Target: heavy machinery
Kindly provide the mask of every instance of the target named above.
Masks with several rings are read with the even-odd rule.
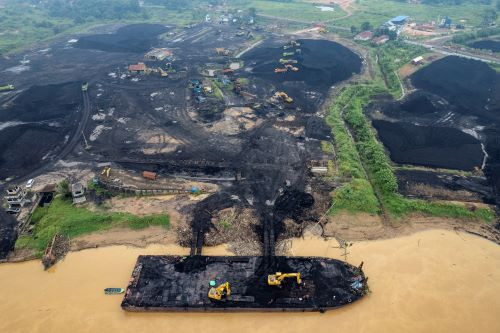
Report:
[[[168,77],[168,73],[160,67],[158,67],[158,70],[161,76],[164,77]]]
[[[282,281],[286,278],[296,278],[297,282],[297,284],[301,285],[301,277],[300,273],[288,273],[276,272],[278,273],[268,275],[268,285],[279,286],[281,285]]]
[[[101,175],[106,176],[104,177],[109,178],[111,170],[111,168],[109,167],[104,167],[101,173]]]
[[[289,64],[286,64],[284,67],[287,69],[289,69],[296,72],[297,71],[300,69],[296,67]]]
[[[224,296],[226,298],[230,296],[231,292],[229,282],[225,282],[217,287],[211,287],[208,293],[208,297],[211,299],[218,300],[216,301],[221,301]]]
[[[285,57],[292,56],[296,53],[292,51],[293,52],[283,52],[283,57]]]
[[[10,85],[0,86],[0,92],[10,91],[15,89],[15,87],[13,85],[9,84]]]
[[[88,82],[85,82],[82,86],[82,90],[83,92],[87,92],[88,90],[88,84],[89,86]]]
[[[280,98],[286,102],[287,103],[292,103],[294,99],[287,95],[285,92],[276,92],[273,97],[276,99]]]
[[[275,68],[274,71],[276,73],[284,73],[288,71],[288,68]]]
[[[281,58],[279,61],[280,63],[285,64],[295,64],[299,61],[292,59],[285,59]]]

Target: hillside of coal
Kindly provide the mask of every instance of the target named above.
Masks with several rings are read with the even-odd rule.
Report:
[[[99,34],[81,37],[75,45],[77,48],[98,50],[108,52],[122,52],[141,53],[146,52],[152,47],[158,45],[158,35],[164,33],[169,30],[165,26],[156,24],[135,24],[119,28],[115,33],[107,34]]]
[[[359,73],[362,67],[362,61],[360,57],[349,49],[339,43],[323,40],[304,39],[297,42],[301,44],[295,49],[284,49],[283,42],[272,40],[250,51],[243,56],[244,63],[252,69],[247,75],[261,79],[272,84],[277,91],[284,91],[295,98],[295,103],[307,112],[312,112],[316,108],[310,106],[315,104],[310,98],[311,92],[324,95],[330,87],[349,78],[354,74]],[[283,73],[275,73],[275,68],[283,68],[279,59],[297,61],[292,63],[299,71],[289,70]],[[294,51],[295,55],[285,56],[284,52]],[[300,48],[300,53],[295,52]]]
[[[469,44],[470,47],[477,49],[485,50],[489,50],[496,53],[500,51],[500,41],[496,40],[479,40],[481,41],[476,41]]]
[[[80,84],[72,82],[60,84],[41,86],[33,86],[20,94],[12,102],[4,104],[0,109],[0,123],[4,124],[0,132],[0,178],[4,179],[15,176],[23,175],[35,169],[45,160],[49,159],[62,149],[76,127],[79,120],[79,112],[82,106],[82,96]]]
[[[448,56],[432,63],[410,76],[409,81],[417,89],[401,101],[384,101],[372,106],[372,110],[382,111],[382,117],[371,111],[373,122],[382,141],[391,153],[391,158],[398,163],[463,170],[471,170],[482,167],[490,185],[495,187],[495,195],[498,201],[500,190],[500,106],[500,75],[486,63],[454,56]],[[484,150],[488,155],[483,166]]]
[[[424,126],[419,126],[403,122],[392,122],[381,120],[374,120],[373,124],[382,140],[390,152],[391,159],[398,163],[420,165],[431,167],[465,170],[474,170],[474,168],[480,168],[483,160],[483,151],[482,153],[480,142],[472,136],[453,128]]]

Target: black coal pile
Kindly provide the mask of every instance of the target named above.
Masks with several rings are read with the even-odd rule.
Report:
[[[489,50],[493,52],[500,52],[500,41],[496,40],[482,40],[480,41],[476,41],[469,44],[470,47],[477,49],[485,50]]]
[[[419,126],[403,122],[393,122],[381,120],[374,120],[372,125],[376,128],[380,138],[390,152],[391,159],[398,163],[420,165],[431,167],[465,170],[473,170],[481,167],[483,160],[483,155],[480,142],[472,136],[454,128],[425,126]]]
[[[246,53],[243,57],[246,66],[252,68],[252,72],[245,75],[262,79],[267,82],[271,83],[280,91],[285,91],[294,98],[294,105],[302,108],[304,112],[312,113],[316,111],[318,99],[311,99],[308,93],[313,91],[321,95],[326,94],[330,87],[349,78],[355,73],[360,73],[362,66],[361,58],[343,45],[334,42],[323,40],[312,40],[308,39],[297,41],[301,44],[295,48],[284,50],[282,42],[271,41]],[[275,68],[283,68],[284,64],[279,63],[280,59],[289,59],[297,61],[292,65],[297,67],[298,71],[289,70],[284,73],[275,73]],[[292,56],[284,56],[283,52],[292,51],[300,47],[301,52]]]
[[[0,206],[0,259],[4,259],[10,251],[14,249],[14,246],[17,239],[17,229],[16,225],[17,223],[15,219],[10,215],[6,213],[4,209]]]
[[[449,56],[432,63],[413,74],[410,78],[411,83],[417,90],[400,102],[392,101],[381,101],[377,107],[382,110],[384,115],[390,118],[392,122],[375,120],[374,124],[383,142],[391,153],[391,157],[395,162],[454,169],[471,170],[477,167],[483,167],[483,145],[487,154],[486,163],[483,170],[488,178],[490,185],[494,186],[498,204],[500,197],[500,137],[500,75],[486,63],[453,56]]]
[[[169,30],[165,26],[154,24],[136,24],[123,27],[112,34],[100,34],[82,37],[78,41],[75,46],[84,49],[92,49],[110,52],[122,52],[141,53],[149,51],[149,49],[158,43],[157,36]]]
[[[331,129],[325,121],[324,119],[318,117],[309,117],[305,127],[306,135],[307,137],[319,140],[331,140]]]
[[[34,86],[23,92],[10,104],[5,107],[0,107],[0,122],[4,127],[0,132],[0,178],[6,178],[26,174],[38,167],[44,161],[57,154],[63,147],[77,126],[79,112],[81,112],[82,99],[80,83],[64,83],[55,85],[39,86]]]
[[[395,171],[398,179],[400,193],[404,195],[409,196],[427,199],[455,200],[476,201],[482,201],[490,204],[494,204],[495,200],[493,192],[486,178],[475,176],[466,176],[456,175],[448,173],[423,170],[410,170],[403,169]],[[429,186],[423,189],[422,185]],[[426,194],[426,189],[430,189]]]

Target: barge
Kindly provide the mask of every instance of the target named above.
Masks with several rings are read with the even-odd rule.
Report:
[[[333,259],[314,257],[292,257],[276,256],[272,257],[248,256],[139,256],[121,305],[124,310],[131,311],[285,311],[325,311],[351,303],[363,297],[368,292],[367,279],[362,270],[362,263],[358,268],[345,262]]]

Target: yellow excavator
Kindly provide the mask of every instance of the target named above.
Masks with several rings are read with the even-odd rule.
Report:
[[[278,273],[268,275],[268,285],[279,286],[281,285],[282,281],[286,278],[296,278],[297,282],[297,284],[301,285],[301,277],[300,273],[288,273],[276,272]]]
[[[106,176],[104,177],[109,178],[111,170],[111,168],[109,167],[104,167],[104,168],[101,173],[101,175]]]
[[[276,92],[274,96],[276,98],[281,98],[287,103],[292,103],[294,99],[289,96],[284,92]]]
[[[220,301],[222,300],[222,297],[229,297],[231,293],[229,282],[225,282],[225,283],[220,285],[217,287],[211,287],[208,293],[208,297],[215,300]]]

